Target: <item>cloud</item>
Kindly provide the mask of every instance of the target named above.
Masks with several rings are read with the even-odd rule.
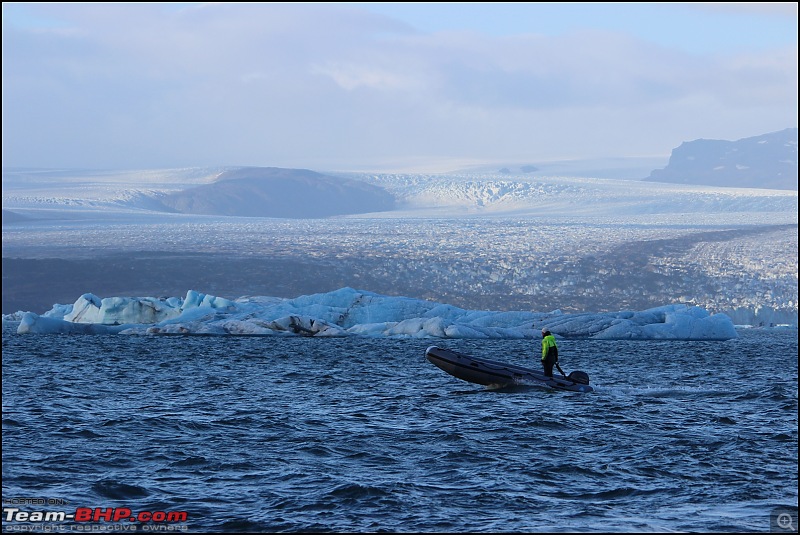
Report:
[[[343,64],[332,62],[322,66],[311,66],[311,73],[318,74],[329,77],[340,87],[348,91],[363,88],[382,91],[413,91],[422,89],[420,81],[412,75],[378,67],[362,64]]]
[[[475,31],[419,32],[407,24],[346,4],[205,4],[167,11],[162,4],[55,4],[30,7],[51,23],[41,28],[17,27],[3,20],[3,159],[10,165],[150,166],[207,165],[343,166],[384,160],[476,158],[487,160],[666,154],[681,141],[704,137],[737,138],[795,126],[797,111],[797,46],[718,55],[696,54],[650,42],[627,32],[581,28],[554,36],[531,33],[495,37]]]

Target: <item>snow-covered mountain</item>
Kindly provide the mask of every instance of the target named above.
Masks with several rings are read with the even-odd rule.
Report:
[[[181,191],[166,194],[158,199],[166,210],[189,214],[223,215],[253,217],[314,218],[393,210],[394,198],[382,188],[361,181],[338,177],[333,177],[308,170],[254,167],[246,167],[224,171],[211,183],[191,187]]]

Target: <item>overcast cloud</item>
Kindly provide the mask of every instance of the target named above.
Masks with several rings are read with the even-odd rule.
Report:
[[[3,4],[3,166],[122,168],[132,169],[218,165],[252,165],[334,170],[446,170],[479,163],[522,163],[602,157],[667,156],[680,142],[701,138],[734,140],[797,126],[797,4],[631,4],[625,18],[627,4],[603,4],[607,17],[588,22],[580,4],[525,4],[524,17],[509,4],[500,4],[453,28],[447,10],[455,14],[468,4],[419,4],[379,8],[370,4],[126,4]]]

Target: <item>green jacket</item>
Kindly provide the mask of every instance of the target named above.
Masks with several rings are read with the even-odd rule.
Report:
[[[557,346],[555,338],[552,334],[549,334],[542,339],[542,355],[541,360],[544,361],[550,351],[554,351],[556,360],[557,362]]]

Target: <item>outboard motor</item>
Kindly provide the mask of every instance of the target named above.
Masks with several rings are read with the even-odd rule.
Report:
[[[589,377],[587,373],[583,371],[576,370],[571,372],[567,377],[574,382],[580,384],[589,385]]]

